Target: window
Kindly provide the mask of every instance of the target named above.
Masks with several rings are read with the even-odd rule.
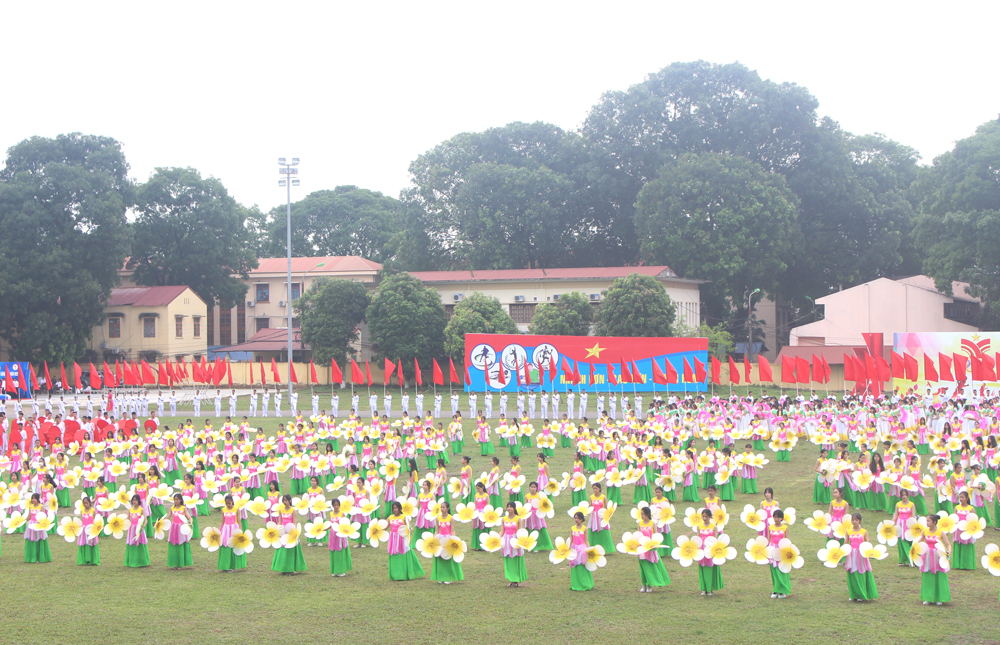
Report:
[[[221,308],[219,314],[219,341],[220,345],[227,346],[232,344],[232,311],[228,308]]]
[[[201,338],[201,316],[197,316],[193,318],[193,338]]]
[[[269,284],[256,284],[255,287],[256,296],[255,299],[258,302],[269,302]]]
[[[291,283],[291,300],[297,300],[301,295],[300,291],[301,291],[300,283]]]
[[[108,319],[108,338],[121,338],[121,317],[112,317]]]
[[[144,338],[155,338],[156,334],[156,319],[151,317],[145,317],[142,319],[143,323],[143,334]]]
[[[518,324],[527,324],[531,323],[535,310],[536,304],[533,303],[529,304],[513,304],[509,305],[509,310],[511,318]]]
[[[269,328],[269,318],[256,318],[255,321],[256,328],[256,332]]]
[[[183,338],[183,316],[175,316],[175,338]]]
[[[292,319],[292,329],[296,329],[300,328],[299,319],[300,318],[294,317]]]

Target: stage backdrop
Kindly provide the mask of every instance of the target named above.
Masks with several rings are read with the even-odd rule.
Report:
[[[707,338],[556,336],[534,335],[466,334],[465,339],[465,361],[471,383],[466,385],[466,391],[499,390],[518,391],[518,371],[522,382],[520,389],[569,391],[641,391],[706,392],[706,383],[683,382],[685,357],[693,371],[695,357],[703,364],[711,377],[707,354],[708,342]],[[653,383],[653,359],[657,360],[659,370],[665,370],[665,360],[669,360],[678,375],[678,382],[667,386]],[[612,385],[608,377],[609,365],[614,374],[616,382],[620,381],[622,361],[631,372],[633,361],[640,373],[631,383]],[[573,372],[578,370],[581,378],[580,385],[573,385]],[[527,361],[531,386],[525,384],[524,370]],[[556,366],[554,380],[550,375],[549,365],[554,362]],[[502,369],[504,384],[500,384]]]
[[[18,384],[18,379],[19,371],[23,370],[24,380],[30,390],[31,385],[29,369],[28,363],[6,362],[0,362],[0,393],[5,394],[13,398],[30,398],[30,391],[18,388],[17,395],[13,392],[4,392],[4,384],[7,372],[9,369],[11,379],[16,388]]]
[[[913,332],[893,333],[893,350],[899,354],[907,353],[916,358],[919,375],[916,384],[922,391],[929,386],[935,390],[944,387],[950,393],[956,386],[956,382],[940,381],[930,384],[926,380],[924,361],[925,354],[933,360],[935,368],[940,371],[939,354],[951,357],[955,354],[964,355],[968,358],[976,358],[981,360],[984,355],[994,358],[1000,351],[1000,332],[983,332],[940,332],[918,333]],[[904,390],[915,382],[896,377],[893,385]],[[988,387],[996,387],[997,383],[991,380],[984,384]],[[976,379],[972,383],[978,388],[984,383]]]

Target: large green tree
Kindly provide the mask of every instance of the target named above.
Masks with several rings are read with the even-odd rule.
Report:
[[[465,344],[465,335],[471,333],[504,334],[518,334],[520,330],[497,298],[475,292],[456,304],[451,318],[445,328],[445,352],[456,361],[464,360]]]
[[[246,295],[249,272],[258,265],[247,223],[250,212],[229,195],[222,183],[213,177],[204,178],[194,168],[157,168],[147,182],[139,186],[134,228],[135,244],[127,266],[134,270],[133,279],[137,284],[149,286],[174,285],[187,285],[211,306],[216,302],[232,307]]]
[[[588,295],[578,292],[570,292],[561,295],[558,301],[553,303],[543,303],[537,306],[528,330],[530,334],[543,335],[560,335],[583,336],[589,335],[590,329],[594,316],[594,307],[590,303]]]
[[[595,336],[668,337],[673,335],[672,327],[676,317],[676,308],[660,283],[654,277],[633,273],[623,278],[615,278],[611,288],[605,293],[595,320]]]
[[[797,200],[780,175],[765,172],[761,166],[744,158],[714,153],[685,154],[663,168],[660,177],[646,184],[638,196],[635,219],[644,260],[652,264],[668,264],[681,276],[709,281],[701,287],[702,306],[709,317],[722,319],[731,307],[731,302],[747,289],[762,288],[771,294],[779,294],[789,255],[798,237]]]
[[[386,247],[393,235],[400,229],[400,201],[375,191],[344,185],[331,190],[316,191],[291,205],[292,253],[298,256],[358,256],[378,262],[386,260]],[[282,256],[285,252],[287,237],[287,219],[285,205],[271,210],[268,227],[269,254]]]
[[[334,357],[342,366],[350,349],[350,345],[358,340],[362,323],[370,300],[367,289],[363,284],[351,281],[321,278],[315,281],[308,291],[293,304],[299,318],[303,343],[309,345],[317,362],[328,363]]]
[[[76,133],[49,138],[33,137],[10,148],[0,178],[0,291],[0,335],[10,346],[12,359],[55,362],[75,360],[84,353],[95,326],[103,323],[104,301],[119,278],[118,273],[129,251],[129,231],[125,215],[134,198],[134,190],[127,177],[128,166],[119,143],[112,138]]]
[[[447,316],[437,291],[422,284],[419,280],[406,272],[384,277],[367,310],[366,315],[373,349],[379,357],[391,360],[401,359],[408,374],[415,358],[429,365],[432,358],[442,357],[444,350],[444,332]]]

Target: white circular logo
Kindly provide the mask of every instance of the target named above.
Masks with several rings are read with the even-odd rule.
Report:
[[[558,364],[559,358],[558,350],[552,345],[548,343],[542,343],[533,349],[532,357],[532,361],[542,369],[548,369],[551,364]]]
[[[487,369],[486,373],[487,381],[489,386],[498,389],[503,388],[508,384],[510,384],[513,377],[513,372],[500,363],[495,363]],[[503,384],[500,381],[500,371],[503,370],[504,380]]]
[[[510,344],[501,351],[501,361],[504,366],[511,370],[521,369],[527,361],[527,353],[523,346],[516,344]]]
[[[471,365],[480,370],[484,370],[489,366],[493,365],[496,361],[496,352],[492,347],[486,344],[478,344],[473,349],[470,355]]]

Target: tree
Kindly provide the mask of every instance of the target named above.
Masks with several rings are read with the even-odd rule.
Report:
[[[379,357],[394,360],[401,359],[409,373],[413,358],[429,363],[432,358],[441,357],[444,351],[444,332],[447,316],[437,291],[424,285],[410,274],[400,273],[383,279],[366,312],[373,349]]]
[[[0,288],[0,335],[10,346],[11,358],[18,360],[60,362],[72,361],[84,353],[94,330],[104,319],[104,302],[119,279],[118,273],[128,253],[130,235],[125,215],[134,198],[134,190],[127,177],[128,167],[119,142],[107,137],[72,133],[51,138],[33,137],[10,148],[0,178]]]
[[[735,346],[732,335],[726,328],[726,323],[721,323],[713,327],[703,322],[696,328],[687,327],[680,323],[673,329],[678,337],[708,338],[708,353],[721,361],[725,361],[728,355],[734,350]]]
[[[464,361],[465,345],[465,335],[471,333],[504,334],[519,334],[517,326],[497,298],[475,292],[455,305],[454,311],[444,330],[445,340],[445,352],[456,361]]]
[[[611,287],[605,294],[595,320],[595,336],[666,337],[673,335],[672,328],[676,315],[675,307],[663,287],[654,277],[634,273],[622,278],[616,278]]]
[[[308,291],[293,304],[299,318],[303,343],[309,345],[317,362],[328,363],[333,357],[343,364],[352,343],[358,340],[360,333],[360,326],[370,302],[368,291],[362,283],[322,278],[315,281]]]
[[[298,256],[358,256],[381,263],[386,257],[386,247],[392,237],[400,229],[400,204],[398,200],[375,191],[344,185],[331,190],[316,191],[291,205],[292,253]],[[268,228],[269,247],[272,255],[284,255],[287,235],[286,208],[282,206],[271,210]]]
[[[680,275],[709,281],[701,287],[702,307],[712,319],[722,319],[745,290],[761,287],[771,294],[781,293],[780,279],[787,267],[786,261],[797,237],[797,200],[780,175],[768,174],[757,164],[742,158],[712,153],[682,155],[678,160],[665,166],[660,177],[647,184],[639,193],[635,218],[643,259],[652,264],[668,264]]]
[[[594,307],[590,304],[588,296],[580,292],[571,292],[561,295],[558,301],[554,303],[542,303],[536,307],[529,329],[529,334],[548,335],[565,335],[584,336],[589,335],[590,329],[594,316]]]
[[[147,182],[139,187],[136,210],[138,214],[134,225],[135,245],[127,267],[134,270],[133,279],[137,284],[148,286],[187,285],[211,307],[217,302],[228,308],[242,300],[248,288],[244,281],[249,278],[249,271],[257,267],[257,260],[253,250],[251,236],[245,224],[251,212],[233,199],[219,180],[212,177],[203,178],[197,170],[190,168],[157,168]]]

